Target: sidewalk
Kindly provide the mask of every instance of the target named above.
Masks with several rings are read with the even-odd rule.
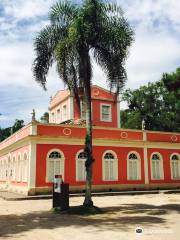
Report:
[[[154,190],[128,191],[101,192],[92,193],[92,196],[95,197],[109,196],[128,195],[137,195],[152,194],[156,194],[160,193],[167,194],[180,193],[180,189],[172,189],[168,190]],[[43,195],[25,196],[25,195],[18,193],[11,192],[5,191],[1,191],[0,189],[0,198],[1,198],[8,201],[13,201],[30,200],[47,199],[51,199],[53,194]],[[68,195],[71,197],[77,197],[84,196],[84,193],[72,193]]]

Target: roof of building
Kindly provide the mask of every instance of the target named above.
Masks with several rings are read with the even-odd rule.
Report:
[[[50,102],[50,106],[48,107],[53,107],[54,106],[58,103],[64,100],[70,95],[70,91],[68,90],[59,90],[52,98],[52,100]]]
[[[52,108],[66,99],[70,96],[70,91],[67,89],[63,90],[61,90],[57,91],[57,92],[52,98],[50,102],[49,106],[50,110]],[[96,85],[92,85],[91,89],[92,91],[91,95],[96,98],[97,96],[98,98],[99,92],[98,90],[102,91],[100,92],[110,93],[111,95],[111,96],[115,94],[104,88],[100,87]]]

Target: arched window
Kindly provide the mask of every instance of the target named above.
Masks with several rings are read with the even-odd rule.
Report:
[[[8,156],[7,169],[7,178],[9,181],[12,177],[12,168],[11,155]]]
[[[21,155],[19,152],[17,162],[17,181],[20,182],[21,180],[21,170],[22,172],[21,167],[22,167],[21,160]]]
[[[178,154],[174,154],[172,155],[171,156],[171,178],[174,179],[180,179],[180,158]]]
[[[2,165],[3,167],[2,163],[2,159],[0,162],[0,179],[1,181],[3,179],[2,175],[3,177],[3,170]]]
[[[140,157],[138,153],[135,153],[133,152],[128,154],[127,163],[127,172],[128,180],[140,180],[141,178],[141,168]]]
[[[76,155],[76,180],[79,181],[85,181],[86,179],[86,175],[85,162],[87,157],[85,152],[82,150],[80,150]]]
[[[12,163],[12,181],[15,181],[16,172],[16,168],[15,170],[16,166],[16,160],[15,156],[13,156]]]
[[[54,150],[49,153],[48,154],[47,159],[47,163],[46,180],[48,182],[53,182],[54,180],[54,176],[57,175],[62,175],[63,179],[64,177],[64,157],[63,153],[58,150]]]
[[[118,180],[118,166],[117,161],[118,163],[117,157],[115,153],[111,151],[106,151],[103,156],[103,180],[105,181],[109,181]]]
[[[27,173],[28,169],[28,157],[27,152],[24,152],[23,156],[22,165],[22,180],[23,182],[27,182],[27,178],[28,172]]]
[[[7,178],[7,168],[8,170],[7,165],[7,159],[5,157],[4,162],[4,180],[8,179]]]
[[[151,178],[154,179],[162,179],[164,178],[163,167],[163,161],[161,155],[158,153],[154,153],[153,155],[152,153],[151,160]]]

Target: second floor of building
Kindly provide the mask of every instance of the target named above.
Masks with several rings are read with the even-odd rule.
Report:
[[[97,86],[92,86],[91,92],[91,96],[92,100],[91,104],[92,122],[94,126],[99,126],[112,127],[116,128],[120,127],[120,118],[119,120],[120,109],[119,102],[115,96],[115,94],[109,91],[104,89]],[[86,120],[86,107],[85,103],[81,97],[80,102],[80,110],[77,104],[76,100],[73,95],[67,90],[62,90],[57,92],[57,93],[51,100],[49,107],[49,122],[58,124],[70,121],[71,120],[76,123],[80,120]]]

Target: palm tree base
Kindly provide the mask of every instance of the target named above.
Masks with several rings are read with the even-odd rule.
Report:
[[[86,200],[85,198],[83,205],[85,207],[86,207],[90,208],[94,206],[93,201],[91,200]]]

